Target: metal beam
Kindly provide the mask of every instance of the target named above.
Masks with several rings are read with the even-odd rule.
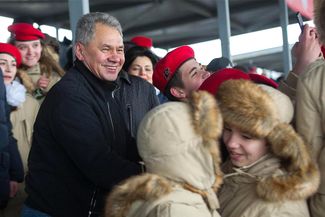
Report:
[[[84,15],[85,14],[89,13],[89,1],[87,0],[69,0],[69,9],[70,25],[73,37],[72,37],[74,42],[74,39],[76,28],[77,23],[80,17]]]
[[[287,29],[288,23],[288,9],[285,0],[279,0],[280,12],[280,16],[282,32],[283,44],[283,71],[285,75],[286,76],[292,68],[291,55],[290,49],[288,41],[288,33]]]
[[[218,20],[219,29],[220,41],[221,39],[222,55],[223,57],[227,57],[231,62],[232,60],[230,49],[230,42],[231,32],[230,27],[229,8],[229,4],[228,0],[217,0]]]
[[[183,0],[178,0],[180,1],[175,1],[175,4],[177,4],[181,7],[185,8],[187,10],[194,12],[194,13],[202,16],[205,17],[210,18],[208,17],[213,17],[216,15],[214,10],[213,10],[200,2],[195,1]]]

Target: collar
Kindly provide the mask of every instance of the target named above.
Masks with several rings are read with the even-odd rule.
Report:
[[[94,89],[96,89],[99,87],[105,91],[113,91],[119,88],[119,86],[115,79],[115,81],[110,81],[102,80],[97,77],[87,68],[83,62],[77,59],[74,64],[76,69],[91,83]]]
[[[40,65],[38,62],[36,65],[31,67],[32,68],[27,68],[27,70],[26,70],[28,74],[33,75],[39,75],[41,74]]]
[[[126,71],[122,69],[119,74],[118,79],[122,81],[124,81],[130,85],[131,85],[132,82],[131,81],[130,76]]]
[[[230,160],[226,162],[226,169],[224,177],[225,179],[233,176],[237,176],[237,179],[241,179],[243,181],[247,182],[258,181],[262,179],[264,177],[268,176],[274,172],[272,171],[274,171],[280,167],[280,162],[278,158],[277,158],[272,154],[268,153],[252,164],[247,166],[239,167],[234,167],[231,162]],[[252,179],[245,179],[249,177]],[[243,176],[243,179],[239,178]]]

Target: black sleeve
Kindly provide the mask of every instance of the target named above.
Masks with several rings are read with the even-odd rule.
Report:
[[[139,174],[141,171],[141,166],[128,160],[114,151],[113,135],[106,135],[101,124],[99,113],[102,111],[93,108],[98,105],[90,104],[86,97],[66,96],[56,108],[50,118],[50,122],[52,123],[52,131],[57,141],[65,150],[69,157],[85,176],[99,187],[106,189],[110,189],[113,184],[115,184],[132,175]]]
[[[8,145],[8,123],[7,114],[6,97],[5,87],[3,81],[3,77],[1,69],[0,70],[0,151]]]
[[[12,133],[10,133],[8,150],[10,157],[10,166],[9,170],[10,178],[11,181],[23,182],[24,178],[24,172],[23,165],[19,151],[17,146],[17,142],[13,137]]]

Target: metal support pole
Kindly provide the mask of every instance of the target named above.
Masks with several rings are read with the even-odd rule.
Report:
[[[217,4],[218,18],[219,31],[220,41],[221,39],[222,55],[223,57],[227,57],[231,62],[232,60],[230,49],[230,41],[231,31],[230,27],[229,8],[229,4],[228,0],[216,0]]]
[[[75,34],[76,28],[77,23],[79,18],[83,15],[89,13],[89,0],[69,0],[69,10],[70,26],[72,33],[72,40],[74,41]]]
[[[288,9],[285,0],[279,0],[280,12],[280,16],[282,32],[283,42],[283,67],[284,65],[283,71],[285,75],[285,77],[287,76],[289,72],[292,68],[291,54],[289,45],[288,40],[288,33],[287,29],[288,23]]]

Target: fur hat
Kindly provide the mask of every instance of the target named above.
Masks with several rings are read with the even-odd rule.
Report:
[[[270,97],[271,97],[273,102],[275,105],[277,113],[277,118],[278,118],[280,122],[289,123],[292,121],[294,113],[294,108],[292,102],[289,97],[277,89],[268,85],[262,84],[258,84],[263,90],[267,92]]]
[[[287,171],[287,175],[268,177],[258,182],[257,193],[263,198],[270,200],[280,200],[285,199],[296,200],[308,197],[316,191],[319,183],[319,173],[317,168],[311,158],[306,146],[303,141],[290,125],[282,122],[277,115],[277,107],[269,94],[260,87],[248,80],[228,80],[223,83],[218,90],[217,97],[222,115],[224,119],[225,124],[236,127],[241,131],[246,133],[256,138],[265,138],[267,142],[271,147],[271,152],[281,160],[283,168]]]
[[[314,0],[314,22],[315,24],[319,35],[320,41],[324,46],[325,44],[325,0]]]

